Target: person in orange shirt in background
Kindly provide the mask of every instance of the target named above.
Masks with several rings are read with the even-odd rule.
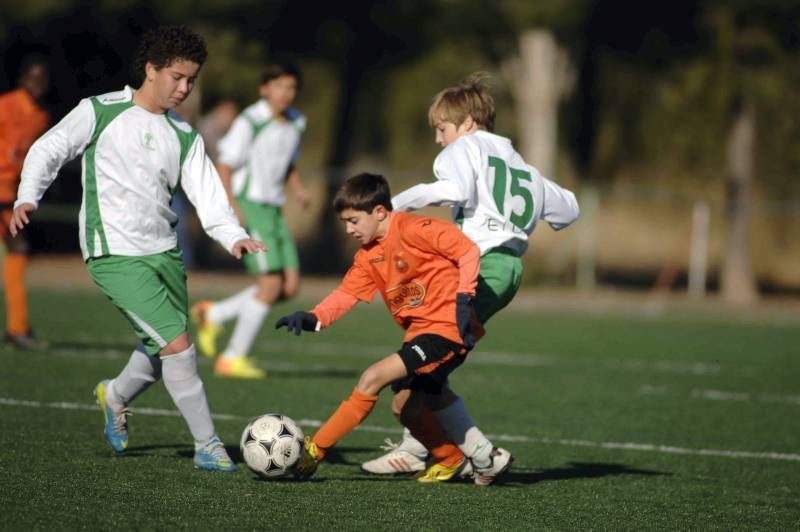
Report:
[[[310,312],[298,311],[277,321],[276,328],[285,327],[299,335],[302,330],[316,331],[329,326],[361,301],[369,303],[378,291],[398,325],[406,331],[402,347],[369,367],[363,372],[353,392],[311,438],[306,438],[303,457],[294,470],[300,479],[312,475],[328,450],[357,426],[371,413],[382,389],[391,384],[394,391],[411,390],[409,397],[393,413],[430,452],[437,461],[416,479],[421,482],[439,482],[451,479],[465,463],[465,454],[451,441],[433,413],[450,405],[456,398],[444,385],[449,374],[458,367],[483,333],[472,306],[479,270],[480,249],[453,224],[433,218],[392,211],[391,194],[385,178],[372,174],[359,174],[347,180],[335,196],[334,206],[348,233],[359,240],[361,247],[341,284]]]
[[[23,61],[20,71],[17,89],[0,95],[0,214],[2,218],[2,236],[6,251],[3,262],[5,297],[7,321],[5,341],[16,348],[29,350],[42,349],[47,345],[34,336],[29,325],[27,294],[25,283],[25,272],[29,247],[23,235],[18,235],[14,239],[9,232],[9,223],[12,215],[24,159],[33,142],[46,130],[50,115],[37,103],[46,91],[49,83],[49,76],[45,61],[35,56]]]

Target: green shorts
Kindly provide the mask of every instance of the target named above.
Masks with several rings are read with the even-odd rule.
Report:
[[[498,247],[490,250],[480,258],[480,271],[476,293],[475,306],[477,316],[479,321],[484,324],[496,313],[509,304],[516,294],[520,286],[522,275],[522,259],[506,248]]]
[[[268,250],[266,253],[246,254],[243,259],[248,272],[255,275],[279,272],[285,270],[299,270],[299,262],[297,249],[285,223],[280,206],[257,203],[240,197],[237,202],[245,219],[248,231],[251,237],[264,243]]]
[[[149,355],[155,355],[169,343],[187,330],[188,302],[185,271],[180,252],[178,248],[157,254],[139,257],[119,256],[115,255],[89,259],[87,264],[91,277],[103,292],[131,323]]]

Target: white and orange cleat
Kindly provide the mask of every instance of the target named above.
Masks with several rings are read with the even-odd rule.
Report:
[[[361,469],[365,472],[378,475],[401,474],[408,474],[423,471],[426,469],[427,450],[414,440],[409,441],[405,439],[399,443],[395,443],[387,438],[384,445],[380,448],[389,452],[375,459],[363,463]]]

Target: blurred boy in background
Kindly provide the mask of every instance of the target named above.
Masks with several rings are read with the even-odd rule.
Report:
[[[244,257],[247,271],[256,277],[256,283],[221,301],[201,301],[192,308],[192,315],[199,325],[198,344],[204,355],[217,358],[214,367],[215,374],[222,377],[256,379],[265,377],[266,372],[257,366],[248,355],[266,317],[275,301],[294,297],[299,287],[299,263],[297,249],[284,220],[282,208],[286,200],[284,188],[288,184],[303,209],[309,205],[310,197],[296,168],[301,138],[306,126],[306,118],[292,106],[301,84],[300,72],[293,64],[281,63],[266,66],[259,89],[261,99],[248,107],[235,119],[230,129],[219,142],[217,167],[231,205],[240,221],[255,239],[263,241],[271,253]],[[234,319],[236,323],[226,349],[217,357],[217,338],[225,322]]]

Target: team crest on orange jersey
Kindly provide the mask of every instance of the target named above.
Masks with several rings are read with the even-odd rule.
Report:
[[[402,251],[398,251],[400,252],[395,253],[393,258],[395,263],[395,267],[399,272],[404,272],[408,269],[409,265],[405,258],[405,253]]]
[[[419,307],[423,303],[426,293],[425,287],[417,281],[412,281],[386,290],[386,300],[391,314],[394,315],[404,308],[412,308]]]

